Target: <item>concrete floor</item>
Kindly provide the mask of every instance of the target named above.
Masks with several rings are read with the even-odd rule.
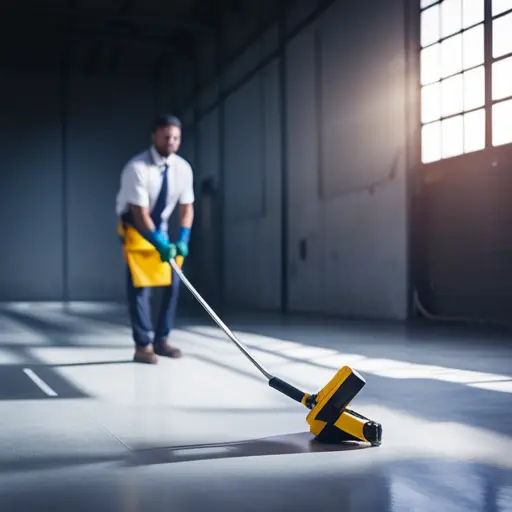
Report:
[[[186,356],[178,361],[163,360],[155,367],[131,364],[132,350],[125,312],[113,306],[17,304],[0,307],[0,510],[109,511],[113,512],[218,510],[251,511],[340,511],[423,512],[512,511],[512,343],[505,337],[461,332],[454,329],[413,330],[389,325],[287,320],[263,316],[227,319],[230,326],[272,372],[313,393],[326,384],[336,370],[347,363],[361,372],[368,382],[351,407],[383,424],[383,445],[377,448],[319,446],[310,440],[303,407],[269,388],[265,381],[205,314],[197,321],[183,321],[173,337]]]

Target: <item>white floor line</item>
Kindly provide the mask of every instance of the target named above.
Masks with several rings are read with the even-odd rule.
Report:
[[[32,370],[28,368],[24,368],[23,371],[43,392],[49,396],[58,396],[56,392],[47,384]]]

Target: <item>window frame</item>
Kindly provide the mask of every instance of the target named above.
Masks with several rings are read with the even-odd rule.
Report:
[[[494,16],[492,14],[492,0],[484,0],[484,20],[473,24],[423,47],[422,42],[422,13],[427,10],[436,6],[439,10],[439,35],[442,36],[442,5],[446,0],[427,1],[421,0],[414,0],[419,14],[417,23],[418,31],[418,69],[417,85],[419,92],[418,124],[419,128],[419,161],[422,166],[429,166],[457,158],[469,157],[477,152],[481,152],[498,147],[512,145],[512,141],[498,146],[493,146],[493,115],[494,105],[511,100],[512,96],[512,88],[509,96],[505,96],[498,99],[493,99],[493,63],[512,58],[512,52],[493,58],[493,25],[496,20],[508,15],[512,15],[512,9],[504,11]],[[438,83],[442,89],[442,82],[451,77],[476,69],[482,66],[484,70],[485,96],[484,104],[476,108],[465,109],[463,99],[463,110],[448,116],[443,116],[442,107],[442,95],[439,100],[441,104],[439,108],[442,117],[435,120],[423,121],[423,97],[422,93],[425,86]],[[485,143],[483,148],[466,152],[464,138],[463,142],[463,152],[454,156],[442,156],[442,139],[440,143],[441,156],[435,160],[424,162],[423,127],[437,122],[441,123],[439,130],[442,134],[442,122],[461,115],[477,112],[483,109],[485,116]],[[479,25],[483,25],[483,34],[484,58],[483,63],[469,68],[464,68],[464,57],[462,48],[462,69],[458,72],[442,78],[442,72],[437,80],[423,84],[422,73],[422,50],[436,45],[456,36],[463,38],[463,34]],[[427,7],[421,7],[421,3],[429,3]],[[461,0],[462,7],[465,0]],[[463,89],[463,98],[465,93]]]

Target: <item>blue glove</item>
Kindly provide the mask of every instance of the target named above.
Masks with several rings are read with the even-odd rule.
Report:
[[[175,258],[177,254],[177,250],[176,245],[170,243],[167,235],[156,230],[145,235],[145,238],[155,247],[159,254],[162,262],[168,262],[171,258]]]
[[[189,240],[190,238],[191,228],[181,227],[180,230],[179,240],[177,241],[176,246],[177,254],[183,257],[183,258],[187,257],[189,252],[188,247]]]

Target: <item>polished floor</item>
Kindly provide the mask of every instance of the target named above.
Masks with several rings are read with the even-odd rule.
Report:
[[[153,511],[308,511],[453,512],[512,512],[512,340],[508,337],[452,328],[409,329],[403,326],[284,319],[268,316],[229,317],[228,323],[268,369],[296,385],[314,392],[323,386],[338,368],[348,363],[368,380],[351,407],[383,424],[383,445],[374,449],[364,446],[319,446],[310,437],[305,420],[307,410],[268,387],[264,379],[207,316],[182,321],[173,338],[186,354],[180,361],[161,360],[155,367],[132,364],[132,348],[124,310],[108,305],[7,304],[0,307],[0,512],[23,510],[140,512]]]

